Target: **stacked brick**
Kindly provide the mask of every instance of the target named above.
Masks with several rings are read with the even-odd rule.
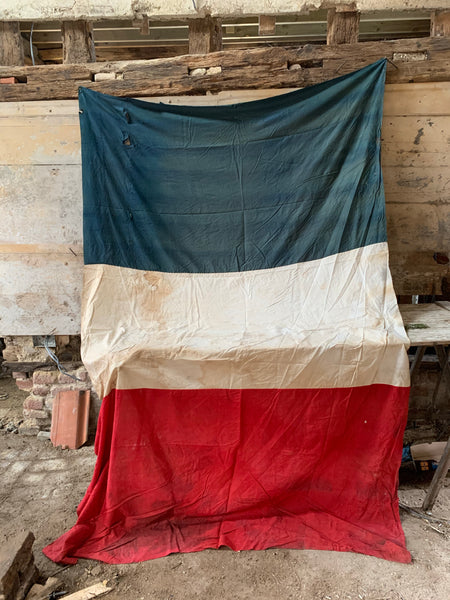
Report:
[[[0,600],[23,600],[26,596],[30,588],[38,578],[39,574],[35,565],[32,547],[35,538],[31,532],[24,532],[12,539],[0,541]]]
[[[68,370],[69,375],[76,376],[78,381],[62,373],[55,367],[44,367],[34,371],[31,375],[24,372],[12,372],[18,388],[30,393],[24,402],[23,414],[24,420],[19,427],[19,432],[24,434],[35,435],[41,430],[48,430],[51,422],[51,416],[54,398],[59,391],[78,390],[83,391],[91,389],[91,383],[84,365]]]

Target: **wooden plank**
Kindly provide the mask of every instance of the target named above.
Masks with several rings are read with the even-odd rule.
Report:
[[[433,257],[435,253],[449,254],[450,250],[450,237],[448,233],[450,222],[450,204],[426,203],[404,202],[400,203],[386,203],[386,213],[388,232],[388,238],[391,254],[410,252],[419,252],[427,257],[427,264],[433,265]]]
[[[61,32],[63,48],[63,63],[67,64],[84,63],[90,63],[96,60],[92,25],[86,21],[81,20],[77,21],[63,21],[61,25]]]
[[[429,346],[437,344],[441,344],[445,345],[450,344],[450,313],[438,305],[434,303],[432,304],[403,304],[399,305],[405,327],[412,346]]]
[[[429,38],[348,44],[333,46],[305,46],[298,48],[263,48],[239,50],[230,50],[200,55],[184,56],[146,61],[128,61],[113,63],[86,63],[82,65],[49,65],[32,67],[0,67],[0,77],[15,76],[27,83],[0,86],[0,101],[19,101],[76,98],[79,85],[118,96],[147,96],[204,94],[234,89],[301,87],[312,85],[352,71],[383,57],[391,57],[419,51],[427,54],[428,59],[423,61],[396,61],[396,68],[389,62],[387,68],[387,83],[445,81],[449,79],[450,49],[450,39],[446,37]],[[115,74],[115,79],[107,81],[93,81],[95,73],[110,72]],[[202,69],[203,75],[199,76],[197,69]]]
[[[450,81],[445,82],[401,84],[394,84],[386,85],[384,100],[383,117],[400,116],[424,116],[429,117],[449,114],[450,100]]]
[[[447,169],[440,166],[428,166],[425,170],[422,164],[414,167],[406,166],[385,166],[383,170],[383,176],[386,194],[386,202],[389,203],[399,202],[413,204],[424,203],[444,205],[446,204],[450,205],[450,170],[447,162]]]
[[[448,115],[450,103],[450,82],[437,82],[433,83],[387,84],[385,90],[383,114],[384,118],[392,116],[430,116]],[[293,86],[292,88],[270,89],[229,90],[206,96],[168,96],[164,95],[142,98],[154,102],[163,102],[171,104],[193,104],[197,105],[214,104],[222,104],[255,100],[275,96],[299,89]],[[3,103],[0,108],[0,118],[9,118],[13,116],[52,116],[70,115],[78,120],[78,102],[69,100],[59,101],[52,100],[46,101]],[[98,72],[102,71],[101,65],[97,63]]]
[[[428,151],[448,149],[448,143],[450,128],[450,108],[442,116],[407,116],[389,117],[384,119],[382,127],[382,142],[388,142],[405,143],[405,149],[410,149]]]
[[[354,10],[338,10],[335,8],[328,9],[327,22],[327,44],[330,45],[344,44],[349,43],[358,43],[360,17],[360,13]]]
[[[110,587],[107,587],[106,583],[97,583],[81,590],[66,596],[65,597],[66,600],[90,600],[90,599],[102,596],[110,592],[114,588]]]
[[[388,142],[382,143],[382,153],[381,157],[382,161],[383,173],[386,173],[385,169],[392,167],[409,167],[416,168],[420,167],[423,170],[430,168],[440,167],[442,173],[446,173],[450,164],[450,148],[445,148],[427,151],[413,150],[406,150],[404,143]]]
[[[222,50],[222,27],[221,20],[207,15],[206,17],[199,19],[193,19],[189,20],[189,54],[207,54],[211,52],[216,52]]]
[[[20,30],[20,24],[18,21],[4,22],[0,21],[0,65],[24,65],[24,54],[23,41]]]
[[[450,258],[450,240],[448,236],[448,231],[450,227],[450,204],[441,205],[436,202],[424,204],[403,202],[404,203],[386,203],[386,210],[388,238],[390,254],[390,263],[396,294],[439,294],[450,291],[447,286],[450,281],[450,271],[449,264],[443,264],[435,259],[437,252]],[[386,194],[389,195],[389,188],[386,188]]]

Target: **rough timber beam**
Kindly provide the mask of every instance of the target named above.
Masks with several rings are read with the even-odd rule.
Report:
[[[450,10],[448,11],[434,11],[431,15],[431,27],[430,36],[450,36]]]
[[[221,20],[207,15],[205,18],[199,19],[193,19],[189,21],[189,54],[205,54],[222,50],[222,27]]]
[[[328,10],[327,23],[327,44],[332,45],[350,43],[350,44],[358,42],[360,14],[350,6],[345,6],[341,8],[332,8]]]
[[[17,22],[0,22],[0,65],[24,65],[24,54],[23,41],[20,30],[20,24]]]
[[[87,63],[96,61],[93,34],[93,30],[91,24],[85,21],[64,21],[61,26],[61,30],[63,43],[63,63],[68,64]]]
[[[187,55],[161,59],[73,65],[47,65],[32,67],[0,67],[0,77],[16,77],[21,84],[1,84],[0,89],[0,101],[12,101],[70,99],[77,97],[78,87],[83,86],[112,95],[141,97],[149,96],[205,94],[228,90],[247,89],[288,88],[310,86],[356,70],[381,58],[388,58],[387,83],[414,83],[449,80],[450,37],[425,38],[337,45],[333,46],[311,45],[295,48],[280,47],[224,51],[201,55]],[[108,78],[104,77],[94,77],[100,73],[109,73]]]

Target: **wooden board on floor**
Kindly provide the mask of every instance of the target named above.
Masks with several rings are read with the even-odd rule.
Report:
[[[77,101],[0,102],[0,205],[3,209],[0,224],[0,276],[4,283],[0,292],[0,335],[59,334],[79,334],[82,254],[82,205],[80,140]],[[388,235],[394,284],[398,294],[424,294],[439,293],[450,284],[450,265],[436,261],[435,254],[450,256],[450,168],[450,82],[423,84],[394,84],[386,86],[382,135],[382,160],[385,182]],[[253,100],[285,93],[290,89],[226,91],[204,96],[154,96],[150,101],[182,104],[225,104]]]

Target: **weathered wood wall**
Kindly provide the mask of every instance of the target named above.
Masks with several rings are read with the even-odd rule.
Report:
[[[0,335],[63,334],[79,334],[82,251],[82,210],[80,145],[77,101],[4,102],[0,104],[0,281]],[[385,181],[391,264],[397,294],[440,293],[443,287],[450,285],[450,268],[441,255],[436,262],[434,254],[448,255],[450,251],[450,172],[450,83],[394,84],[386,86],[382,140],[382,157]],[[156,101],[186,104],[219,104],[262,98],[288,90],[226,91],[218,95],[151,98]]]

